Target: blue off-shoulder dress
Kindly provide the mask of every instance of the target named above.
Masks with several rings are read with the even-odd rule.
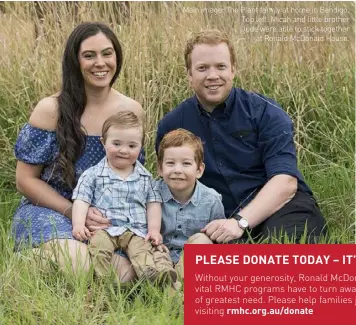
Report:
[[[12,232],[15,239],[15,249],[20,249],[21,247],[38,246],[53,239],[75,239],[72,235],[72,227],[71,220],[60,213],[51,209],[39,206],[22,197],[20,204],[14,215],[12,225]],[[72,191],[67,189],[64,185],[59,174],[55,170],[56,158],[58,154],[58,146],[55,131],[50,131],[31,126],[30,124],[25,124],[18,136],[15,146],[15,158],[28,164],[40,165],[44,165],[40,178],[54,189],[65,198],[71,199]],[[105,155],[105,151],[99,136],[86,136],[86,145],[82,155],[75,164],[76,180],[87,169],[98,163]],[[139,157],[139,162],[144,163],[144,151],[142,151]]]

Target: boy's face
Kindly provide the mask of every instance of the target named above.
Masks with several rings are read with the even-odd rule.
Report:
[[[204,169],[204,163],[198,166],[195,160],[193,147],[187,146],[181,146],[179,147],[173,147],[165,149],[163,159],[162,166],[159,166],[159,172],[170,189],[173,195],[190,195],[194,189],[196,180],[202,176]]]
[[[111,168],[115,169],[124,170],[134,165],[139,156],[142,145],[142,139],[143,137],[142,128],[135,127],[133,128],[122,128],[111,126],[108,130],[106,136],[106,141],[102,140],[105,149],[108,162]]]

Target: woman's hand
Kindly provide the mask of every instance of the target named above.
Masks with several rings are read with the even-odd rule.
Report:
[[[97,208],[93,207],[89,207],[85,223],[86,227],[91,231],[94,231],[102,229],[107,229],[111,224],[110,220],[104,217],[100,211]]]

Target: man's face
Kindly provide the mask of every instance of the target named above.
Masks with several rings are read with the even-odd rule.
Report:
[[[226,43],[221,43],[217,45],[200,44],[195,45],[191,54],[191,66],[188,72],[190,85],[194,90],[200,102],[205,110],[211,113],[217,105],[225,101],[229,94],[232,88],[232,82],[235,75],[235,70],[232,66],[231,62],[229,49]]]

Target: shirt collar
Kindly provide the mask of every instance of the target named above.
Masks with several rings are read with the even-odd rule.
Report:
[[[167,184],[162,180],[161,179],[162,185],[161,189],[162,189],[161,193],[163,202],[166,203],[171,200],[172,200],[180,204],[173,196]],[[201,183],[198,181],[196,181],[196,184],[193,195],[192,196],[184,205],[189,205],[187,204],[191,203],[195,206],[199,205],[200,197],[201,189],[200,191]]]
[[[112,179],[120,179],[121,181],[121,177],[118,174],[114,173],[109,165],[106,157],[105,157],[99,162],[98,166],[99,170],[99,176],[106,177],[108,177]],[[126,181],[133,180],[134,180],[140,177],[141,175],[146,176],[151,176],[151,175],[143,166],[139,161],[136,161],[134,169],[132,173],[127,177]]]
[[[231,114],[235,97],[235,88],[232,88],[232,89],[226,100],[215,107],[213,113],[209,113],[206,111],[204,109],[199,101],[197,96],[195,94],[193,98],[194,102],[194,103],[198,111],[199,115],[207,116],[210,117],[214,112],[219,111],[223,111],[229,117]]]

